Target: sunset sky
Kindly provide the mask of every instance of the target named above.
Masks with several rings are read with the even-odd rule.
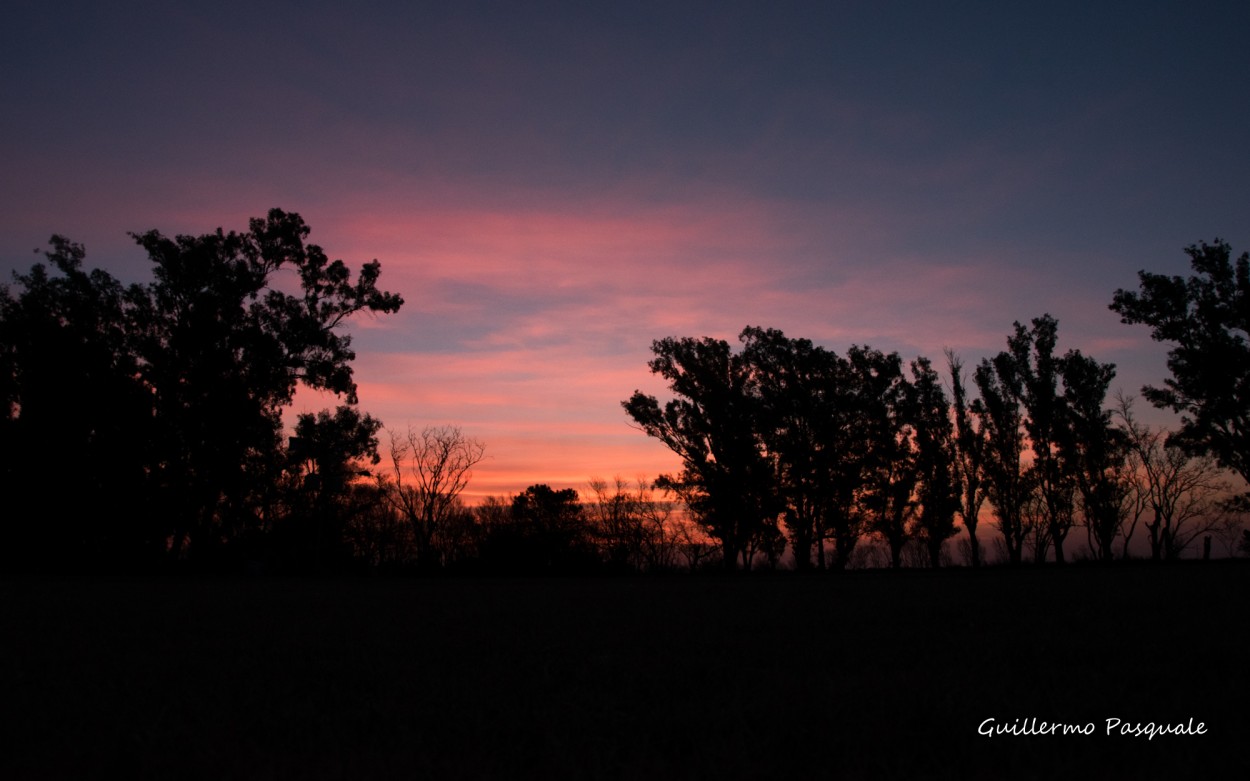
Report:
[[[488,447],[470,490],[475,495],[515,492],[536,481],[583,490],[590,476],[652,477],[677,465],[663,447],[629,426],[620,403],[637,388],[663,395],[646,368],[651,340],[669,335],[734,338],[745,325],[775,327],[842,352],[853,343],[937,359],[951,346],[971,365],[1001,349],[1012,323],[1049,312],[1059,319],[1060,344],[1119,366],[1115,387],[1132,393],[1165,377],[1165,348],[1106,309],[1116,287],[1136,287],[1136,271],[1187,273],[1186,244],[1222,237],[1239,253],[1250,245],[1250,5],[1238,2],[856,3],[519,3],[74,3],[6,2],[0,38],[0,274],[27,269],[53,232],[87,245],[88,261],[128,281],[147,280],[149,263],[125,233],[156,228],[168,234],[239,229],[274,205],[304,215],[316,244],[353,265],[382,260],[382,287],[405,296],[400,314],[353,322],[361,406],[393,428],[453,423]],[[296,411],[316,410],[331,402],[304,395]]]

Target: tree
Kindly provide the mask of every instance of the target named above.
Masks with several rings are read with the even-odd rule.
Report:
[[[567,572],[588,570],[599,564],[576,490],[569,489],[555,490],[549,485],[532,485],[513,498],[502,516],[499,507],[488,510],[491,522],[480,548],[482,564],[495,570],[517,572]]]
[[[379,463],[377,433],[381,426],[380,421],[348,405],[341,405],[332,414],[328,411],[299,415],[288,449],[288,469],[294,478],[287,504],[296,511],[286,515],[284,526],[276,531],[287,539],[279,554],[300,564],[318,567],[346,560],[350,553],[345,533],[354,516],[365,509],[353,500],[353,484],[372,477],[369,467]]]
[[[139,378],[142,364],[133,344],[135,301],[144,294],[140,288],[126,288],[106,272],[83,270],[84,247],[54,235],[44,263],[36,263],[27,274],[14,274],[15,289],[0,285],[0,442],[0,489],[10,500],[3,525],[0,560],[8,567],[34,568],[130,565],[160,556],[165,536],[148,491],[148,471],[155,458],[151,392]]]
[[[890,518],[894,508],[906,509],[906,500],[899,499],[906,485],[908,496],[914,482],[910,469],[896,471],[889,462],[901,452],[899,437],[906,435],[898,413],[904,391],[900,357],[895,353],[886,354],[866,346],[852,345],[847,352],[844,372],[834,373],[833,378],[837,385],[830,393],[835,411],[821,422],[820,441],[822,449],[837,455],[827,458],[832,473],[829,479],[830,490],[823,515],[827,538],[831,544],[832,564],[835,569],[844,569],[850,562],[856,547],[874,518]]]
[[[1112,411],[1104,407],[1107,390],[1115,373],[1113,365],[1099,363],[1075,351],[1070,351],[1063,359],[1062,366],[1066,419],[1060,443],[1060,457],[1065,469],[1075,481],[1090,546],[1100,560],[1109,561],[1114,557],[1113,546],[1116,538],[1123,535],[1125,522],[1131,511],[1132,496],[1127,444],[1123,432],[1112,424]]]
[[[168,238],[155,231],[133,237],[152,259],[154,281],[125,288],[104,271],[82,272],[83,248],[54,236],[48,258],[60,276],[37,264],[29,275],[16,277],[19,293],[4,289],[0,310],[0,395],[5,403],[5,433],[38,457],[37,439],[50,437],[77,454],[77,474],[85,475],[82,506],[73,506],[55,533],[71,548],[150,560],[164,556],[208,559],[260,527],[286,462],[281,417],[299,385],[331,391],[352,406],[356,401],[350,336],[339,330],[347,318],[361,311],[394,312],[403,304],[399,296],[378,290],[379,262],[366,263],[354,280],[347,266],[306,241],[309,230],[299,216],[274,209],[265,218],[251,220],[248,231]],[[29,494],[48,487],[11,455],[3,470],[4,488]],[[297,272],[299,292],[285,293],[273,284],[283,269]],[[102,403],[74,398],[73,389],[92,388]]]
[[[928,359],[921,357],[912,362],[912,414],[915,448],[915,466],[918,483],[917,499],[919,510],[916,520],[916,532],[927,548],[930,566],[940,567],[943,542],[956,534],[955,517],[961,506],[961,489],[958,473],[958,452],[950,405],[937,374]]]
[[[658,500],[647,481],[640,479],[631,484],[618,476],[611,483],[601,478],[593,478],[588,482],[595,499],[584,506],[599,546],[602,557],[609,567],[616,569],[630,569],[638,571],[663,571],[673,568],[676,551],[676,538],[672,523],[672,504]]]
[[[458,497],[467,486],[472,474],[472,468],[484,458],[485,445],[479,441],[465,436],[457,426],[427,426],[419,432],[409,427],[405,434],[390,432],[390,455],[394,482],[387,494],[394,507],[412,526],[419,565],[445,565],[448,552],[441,539],[450,521],[459,509]]]
[[[403,300],[376,287],[381,265],[376,260],[364,265],[355,281],[343,260],[330,261],[320,247],[305,242],[310,230],[298,215],[273,208],[265,218],[251,220],[248,231],[168,238],[156,231],[133,236],[153,260],[155,281],[141,298],[136,341],[143,379],[153,392],[160,448],[165,456],[154,469],[162,504],[176,524],[171,535],[175,554],[192,541],[202,555],[237,535],[250,519],[249,494],[257,484],[273,479],[265,470],[280,439],[282,409],[290,404],[298,385],[330,391],[356,404],[350,336],[337,331],[346,319],[359,311],[395,312]],[[300,293],[286,293],[272,286],[275,275],[287,267],[299,275]]]
[[[1020,401],[1026,413],[1024,423],[1032,452],[1031,481],[1037,494],[1035,527],[1044,527],[1045,541],[1037,546],[1040,561],[1044,556],[1046,542],[1054,546],[1056,564],[1064,564],[1064,542],[1075,521],[1075,480],[1060,452],[1069,420],[1064,396],[1059,392],[1059,380],[1063,370],[1063,361],[1055,355],[1058,322],[1048,314],[1034,319],[1029,329],[1018,322],[1014,324],[1014,334],[1008,338],[1008,349],[1019,379]]]
[[[970,406],[965,388],[962,362],[954,352],[948,349],[946,353],[952,386],[952,402],[955,420],[955,481],[959,488],[957,510],[968,533],[971,564],[974,568],[981,566],[980,541],[976,534],[981,509],[986,498],[985,481],[985,453],[987,438],[984,421]]]
[[[1023,383],[1013,356],[1007,352],[1001,352],[993,359],[984,359],[974,374],[980,397],[972,403],[971,410],[981,420],[984,439],[983,449],[986,496],[992,505],[996,522],[1003,537],[1011,566],[1019,565],[1028,528],[1025,513],[1033,491],[1031,476],[1024,466],[1023,456],[1025,439],[1023,430],[1024,412],[1022,407]]]
[[[1074,350],[1057,357],[1057,320],[1045,314],[1026,327],[1017,321],[1007,341],[1008,349],[981,364],[975,375],[981,396],[972,409],[981,418],[986,439],[985,461],[988,495],[996,513],[1012,563],[1019,563],[1023,543],[1029,537],[1038,562],[1044,561],[1052,545],[1057,564],[1065,563],[1065,539],[1076,521],[1078,491],[1087,511],[1097,517],[1096,524],[1117,529],[1121,498],[1112,482],[1116,454],[1108,414],[1103,408],[1107,387],[1114,376],[1114,366],[1095,362]],[[1032,457],[1027,468],[1023,459],[1026,441]]]
[[[913,389],[903,376],[900,357],[895,353],[885,354],[866,348],[851,347],[849,358],[858,382],[861,401],[859,427],[867,447],[864,460],[865,480],[859,503],[866,515],[868,528],[884,540],[889,550],[891,568],[901,567],[903,550],[912,536],[911,522],[916,508],[913,496],[919,477],[914,441],[915,398]]]
[[[610,568],[618,570],[626,569],[639,570],[643,568],[643,554],[647,532],[645,524],[641,497],[634,494],[631,485],[619,476],[610,484],[602,478],[593,478],[588,482],[595,499],[587,505],[586,510],[604,560]]]
[[[853,482],[852,492],[862,481],[862,467],[849,463],[863,452],[863,441],[854,441],[852,375],[849,361],[804,339],[789,339],[779,330],[749,327],[742,332],[743,356],[750,370],[750,392],[759,402],[757,425],[775,477],[777,493],[797,570],[811,569],[813,548],[819,568],[825,567],[825,544],[841,484]]]
[[[1152,559],[1158,561],[1178,559],[1194,539],[1218,527],[1227,508],[1226,501],[1231,487],[1222,477],[1218,462],[1209,455],[1192,455],[1176,444],[1166,430],[1153,428],[1139,422],[1132,413],[1132,399],[1122,398],[1117,411],[1138,492],[1147,515],[1145,527],[1149,535]]]
[[[1116,290],[1110,307],[1127,324],[1145,324],[1151,328],[1154,340],[1172,344],[1168,354],[1169,376],[1162,387],[1147,386],[1141,392],[1156,407],[1170,409],[1181,415],[1181,429],[1173,442],[1194,454],[1209,454],[1250,482],[1250,342],[1250,253],[1242,253],[1233,263],[1231,246],[1217,238],[1213,244],[1202,243],[1185,248],[1194,274],[1187,278],[1139,271],[1139,291]]]
[[[643,431],[661,441],[682,459],[683,469],[678,475],[662,475],[656,486],[677,492],[699,522],[721,543],[726,568],[733,569],[740,560],[744,569],[750,566],[748,549],[770,525],[774,527],[779,514],[771,464],[766,457],[758,430],[759,401],[749,393],[750,367],[740,354],[734,354],[727,342],[708,338],[667,338],[653,342],[652,350],[656,357],[649,362],[650,371],[666,379],[675,397],[661,407],[656,398],[637,391],[621,405]]]

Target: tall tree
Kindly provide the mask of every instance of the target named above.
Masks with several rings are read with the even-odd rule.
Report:
[[[952,387],[952,403],[955,420],[955,457],[956,481],[960,489],[958,497],[958,511],[968,535],[971,564],[974,568],[981,566],[981,551],[977,530],[980,513],[986,497],[985,474],[985,456],[987,439],[984,420],[975,413],[968,399],[964,379],[962,362],[954,352],[948,349],[946,354]]]
[[[901,567],[903,549],[912,536],[911,524],[916,508],[914,493],[919,477],[914,436],[915,401],[914,390],[903,375],[901,360],[896,353],[886,354],[867,348],[852,347],[848,355],[858,384],[861,401],[859,423],[867,445],[865,464],[866,478],[860,503],[867,516],[868,528],[884,540],[889,550],[891,568]]]
[[[1058,322],[1048,314],[1032,320],[1031,329],[1015,322],[1013,335],[1008,339],[1008,348],[1016,371],[1020,377],[1021,401],[1026,413],[1024,421],[1032,454],[1031,481],[1037,493],[1038,526],[1044,526],[1046,539],[1054,548],[1056,564],[1065,562],[1064,542],[1075,522],[1075,479],[1060,453],[1069,421],[1066,400],[1058,388],[1063,362],[1055,353]]]
[[[1075,481],[1089,541],[1098,558],[1105,561],[1113,559],[1113,543],[1123,532],[1123,527],[1130,509],[1131,485],[1128,472],[1127,445],[1122,431],[1113,424],[1111,410],[1105,407],[1106,395],[1115,371],[1113,365],[1100,363],[1076,351],[1070,351],[1063,357],[1062,366],[1066,419],[1060,444],[1060,457],[1065,469]]]
[[[168,238],[155,231],[133,236],[153,261],[154,282],[124,288],[103,271],[82,272],[82,248],[56,236],[48,257],[61,275],[52,277],[42,265],[16,280],[20,292],[5,290],[0,308],[0,391],[7,406],[5,426],[24,442],[68,426],[63,442],[80,456],[80,471],[117,487],[93,496],[89,507],[73,508],[72,514],[132,553],[146,558],[166,553],[205,558],[263,522],[264,506],[283,470],[282,414],[300,384],[338,394],[350,405],[356,402],[350,337],[339,329],[346,319],[359,311],[394,312],[402,303],[400,297],[377,289],[380,267],[376,260],[365,265],[355,279],[343,261],[330,261],[318,246],[306,242],[309,230],[299,216],[274,209],[264,218],[251,220],[248,231]],[[5,464],[6,489],[34,490],[23,467]],[[75,403],[70,388],[97,390],[107,404]],[[282,270],[295,271],[299,292],[285,292],[273,283]],[[109,549],[83,539],[87,549]]]
[[[10,568],[122,566],[158,556],[165,540],[159,517],[147,494],[148,471],[155,456],[151,393],[140,378],[142,364],[134,345],[136,301],[145,294],[141,288],[126,288],[104,271],[83,269],[84,247],[54,235],[44,263],[36,263],[27,274],[14,274],[14,288],[0,285],[0,442],[0,489],[9,500],[0,536],[0,561]]]
[[[930,566],[940,567],[943,542],[956,534],[955,516],[961,505],[961,486],[959,482],[957,442],[950,403],[943,389],[939,376],[927,358],[921,357],[912,362],[913,422],[919,510],[916,520],[916,531],[928,550]]]
[[[1243,253],[1233,262],[1231,246],[1217,238],[1213,244],[1202,243],[1185,248],[1194,274],[1187,278],[1139,271],[1139,291],[1117,290],[1110,306],[1126,324],[1144,324],[1151,328],[1154,340],[1169,343],[1168,367],[1171,374],[1162,387],[1148,386],[1141,392],[1153,405],[1180,413],[1182,426],[1174,442],[1194,454],[1212,454],[1222,466],[1235,471],[1250,482],[1250,283],[1250,253]]]
[[[310,231],[299,215],[274,209],[264,218],[251,219],[248,231],[168,238],[154,230],[134,237],[153,259],[155,280],[144,297],[138,346],[143,378],[152,389],[162,451],[168,455],[155,469],[164,504],[176,524],[171,535],[175,552],[193,540],[201,556],[239,532],[250,521],[249,494],[257,482],[267,480],[265,455],[275,450],[281,428],[281,410],[289,405],[299,384],[341,395],[350,405],[356,402],[350,336],[337,329],[348,317],[360,311],[395,312],[403,302],[399,296],[378,290],[379,262],[365,263],[355,281],[343,260],[330,261],[320,246],[305,242]],[[286,268],[297,273],[300,293],[287,293],[273,286],[274,276]]]
[[[1014,566],[1021,564],[1024,540],[1028,530],[1025,512],[1033,492],[1031,476],[1025,467],[1023,457],[1025,445],[1023,398],[1023,382],[1012,354],[1002,351],[993,359],[984,359],[973,375],[980,394],[970,409],[982,422],[984,437],[984,471],[987,497],[993,508],[995,520],[1004,540],[1010,564]]]
[[[845,461],[856,452],[844,438],[850,430],[846,425],[851,374],[847,361],[805,339],[789,339],[779,330],[749,327],[742,332],[743,354],[751,370],[751,392],[760,400],[759,425],[764,445],[773,464],[777,488],[796,568],[801,571],[812,568],[814,549],[818,565],[824,568],[826,525],[840,482],[848,471]]]
[[[637,392],[621,405],[644,432],[660,440],[683,460],[680,474],[661,476],[658,486],[675,490],[684,499],[694,516],[721,544],[726,568],[751,566],[747,550],[769,525],[775,527],[778,510],[771,464],[766,457],[758,430],[758,402],[749,391],[750,371],[747,362],[724,341],[707,338],[668,338],[652,343],[655,358],[648,362],[652,372],[666,379],[675,397],[662,407],[655,397]]]

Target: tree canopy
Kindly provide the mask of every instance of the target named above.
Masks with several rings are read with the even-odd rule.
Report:
[[[153,282],[125,287],[105,271],[83,271],[84,248],[57,236],[46,256],[52,270],[40,262],[0,293],[0,396],[5,401],[3,429],[9,447],[0,477],[7,488],[17,485],[43,505],[35,515],[10,518],[18,539],[48,533],[62,525],[78,528],[68,547],[87,557],[115,547],[141,558],[164,555],[204,557],[267,523],[267,498],[286,464],[281,415],[301,384],[335,393],[349,405],[357,403],[350,336],[339,328],[355,312],[397,312],[403,299],[377,288],[381,264],[372,260],[355,277],[343,260],[330,261],[321,248],[306,241],[310,231],[299,215],[275,209],[251,221],[248,230],[169,238],[156,231],[132,235],[153,262]],[[342,413],[300,423],[311,432],[342,423],[351,457],[376,451],[374,422]],[[278,272],[290,269],[298,278],[298,291],[288,293],[275,284]],[[73,481],[83,489],[63,500],[65,481]],[[321,453],[313,458],[323,473],[329,463]]]
[[[1153,405],[1180,413],[1182,422],[1177,441],[1192,452],[1213,454],[1221,464],[1250,481],[1250,310],[1250,253],[1243,253],[1233,262],[1231,246],[1217,238],[1212,245],[1204,242],[1185,248],[1194,273],[1187,278],[1140,271],[1138,291],[1117,290],[1110,306],[1126,324],[1142,324],[1150,326],[1154,340],[1170,344],[1167,366],[1171,374],[1162,387],[1148,386],[1141,392]]]

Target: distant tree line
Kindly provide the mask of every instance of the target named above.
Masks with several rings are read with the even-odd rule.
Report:
[[[306,240],[310,231],[299,216],[274,209],[243,231],[168,238],[156,231],[132,235],[153,261],[153,281],[126,286],[102,270],[84,271],[84,248],[57,236],[42,261],[0,290],[0,483],[7,499],[0,558],[4,571],[256,568],[295,571],[359,567],[485,573],[616,572],[773,568],[836,570],[863,563],[866,549],[881,550],[883,564],[941,566],[957,536],[972,567],[988,560],[977,529],[984,514],[1007,563],[1070,559],[1073,530],[1083,530],[1082,553],[1104,560],[1129,556],[1129,542],[1143,529],[1155,560],[1178,558],[1198,538],[1218,531],[1231,549],[1250,543],[1234,536],[1244,500],[1232,495],[1226,469],[1246,478],[1250,450],[1245,417],[1250,368],[1247,255],[1233,262],[1226,243],[1188,248],[1196,275],[1187,279],[1141,274],[1140,292],[1117,291],[1112,307],[1128,323],[1147,323],[1159,340],[1173,343],[1166,386],[1143,390],[1148,401],[1182,414],[1175,435],[1138,422],[1129,398],[1106,399],[1114,369],[1074,350],[1058,352],[1057,321],[1046,315],[1014,327],[1003,351],[966,372],[958,355],[947,352],[945,380],[931,362],[854,345],[844,355],[773,329],[747,327],[736,350],[720,339],[670,338],[655,341],[650,369],[667,380],[673,397],[665,402],[638,392],[622,404],[632,422],[681,456],[682,471],[653,480],[592,479],[587,494],[543,484],[467,507],[462,497],[486,446],[451,425],[392,431],[358,408],[350,339],[339,327],[357,312],[394,313],[403,299],[379,289],[380,263],[372,260],[356,273]],[[337,394],[340,405],[284,423],[283,415],[300,385]]]

